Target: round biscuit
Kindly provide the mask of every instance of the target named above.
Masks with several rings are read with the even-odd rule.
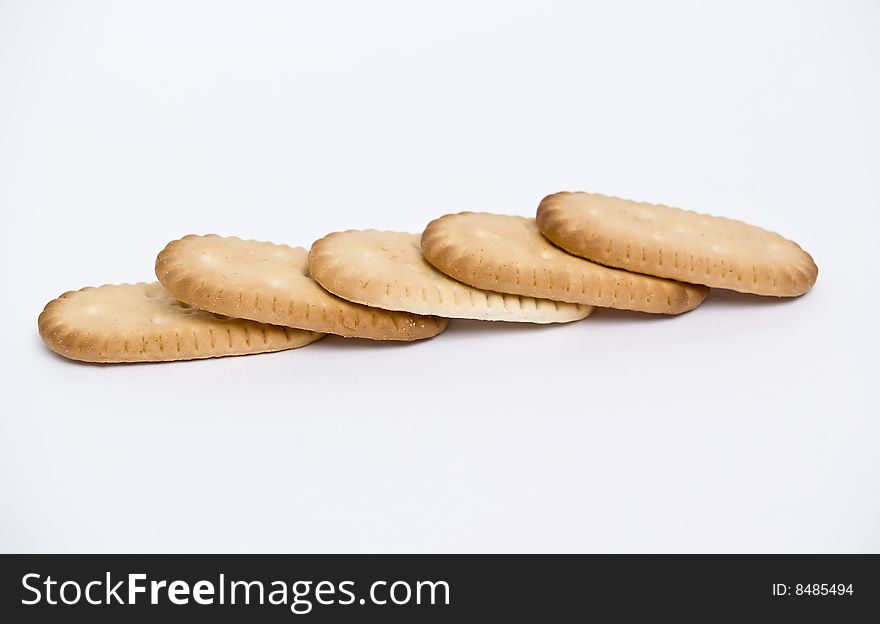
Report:
[[[277,351],[301,347],[321,338],[325,334],[217,316],[180,302],[157,283],[139,283],[88,287],[81,290],[68,292],[48,303],[38,320],[39,334],[50,349],[68,359],[100,363],[123,363],[186,360]]]
[[[349,302],[326,291],[309,274],[307,251],[303,248],[213,235],[190,235],[168,244],[156,259],[156,273],[161,283],[178,299],[202,309],[220,314],[347,337],[387,340],[409,341],[432,337],[443,331],[448,323],[448,319],[373,308]]]
[[[705,299],[709,288],[603,266],[570,254],[549,242],[540,232],[534,218],[484,213],[465,212],[443,216],[431,222],[422,234],[421,245],[423,256],[436,268],[457,280],[478,288],[566,302],[652,313],[677,314],[693,309]]]
[[[811,256],[795,243],[777,234],[743,222],[660,205],[633,201],[596,194],[562,192],[543,198],[537,210],[538,227],[547,238],[569,252],[601,264],[640,273],[747,293],[781,297],[799,296],[808,291],[816,281],[818,270]]]
[[[592,306],[567,303],[478,289],[455,280],[436,269],[422,257],[419,234],[368,230],[349,230],[328,235],[314,243],[309,254],[309,266],[312,274],[323,287],[346,299],[367,305],[407,311],[418,314],[434,314],[452,318],[539,323],[571,322],[584,318],[592,312]]]

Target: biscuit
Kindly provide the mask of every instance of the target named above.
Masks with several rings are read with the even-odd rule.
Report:
[[[191,235],[169,243],[156,260],[156,273],[161,283],[179,300],[211,312],[239,318],[349,337],[388,340],[410,341],[435,336],[446,328],[448,319],[415,315],[404,312],[381,310],[352,303],[327,292],[309,276],[307,251],[302,248],[214,235],[200,236]]]
[[[419,235],[410,233],[350,230],[331,234],[314,243],[309,254],[309,266],[312,274],[322,286],[341,297],[366,305],[407,311],[418,314],[434,314],[453,318],[540,323],[568,322],[584,318],[592,312],[592,306],[557,302],[477,289],[457,281],[437,270],[422,257]]]
[[[109,363],[175,361],[277,351],[301,347],[321,338],[324,334],[216,316],[179,302],[157,283],[138,283],[90,287],[66,293],[47,304],[38,321],[40,335],[49,348],[62,356],[79,361]]]
[[[602,264],[656,276],[748,293],[781,297],[798,296],[808,291],[816,281],[818,270],[811,256],[796,244],[775,233],[739,221],[658,205],[593,194],[563,192],[543,198],[537,212],[538,226],[545,236],[568,252]]]
[[[457,280],[482,289],[567,302],[653,313],[677,314],[694,308],[702,302],[708,292],[708,288],[606,267],[567,253],[542,236],[534,218],[483,213],[464,212],[445,216],[431,222],[421,236],[422,256],[438,269]]]

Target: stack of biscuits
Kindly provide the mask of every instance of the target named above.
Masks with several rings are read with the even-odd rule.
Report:
[[[49,303],[38,319],[39,331],[48,347],[62,356],[79,361],[109,363],[185,360],[276,351],[306,346],[327,334],[373,340],[414,341],[437,336],[453,318],[530,323],[566,323],[587,318],[596,306],[654,314],[678,314],[698,308],[712,287],[772,297],[796,297],[810,290],[819,273],[811,256],[795,243],[767,230],[735,220],[596,194],[562,192],[542,199],[535,218],[468,212],[447,215],[430,222],[422,234],[367,230],[332,233],[315,242],[310,249],[213,235],[189,235],[168,244],[155,260],[157,282],[92,287],[64,294]]]

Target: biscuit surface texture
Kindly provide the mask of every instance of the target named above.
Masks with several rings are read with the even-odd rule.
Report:
[[[435,267],[459,281],[483,289],[568,302],[654,313],[677,314],[694,308],[703,301],[708,291],[705,286],[698,286],[603,266],[565,252],[551,243],[540,233],[535,219],[518,216],[466,212],[444,216],[431,222],[421,236],[422,255]]]
[[[431,337],[443,331],[448,323],[448,319],[378,309],[352,303],[327,292],[309,274],[307,250],[301,248],[213,235],[199,236],[191,235],[170,243],[159,255],[156,262],[156,273],[161,283],[177,298],[202,309],[220,314],[262,322],[345,336],[381,340],[399,340],[408,341]]]
[[[324,287],[344,298],[368,305],[403,310],[419,314],[435,314],[454,318],[541,323],[567,322],[581,319],[591,314],[592,306],[557,302],[478,289],[457,281],[437,270],[422,257],[419,235],[410,233],[350,230],[331,234],[313,244],[309,257],[311,273]]]
[[[245,320],[222,318],[181,303],[157,283],[139,283],[91,287],[64,294],[47,305],[37,321],[40,333],[47,346],[58,354],[74,360],[109,363],[174,361],[277,351],[304,346],[322,337],[320,333],[262,324]]]
[[[641,273],[741,292],[782,297],[798,296],[808,291],[816,281],[818,270],[810,255],[793,242],[777,234],[743,222],[660,205],[638,202],[596,194],[563,192],[543,198],[537,212],[538,227],[547,238],[569,252],[602,264]]]

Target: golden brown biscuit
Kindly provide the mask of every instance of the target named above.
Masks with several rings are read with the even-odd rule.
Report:
[[[88,362],[121,363],[185,360],[276,351],[301,347],[324,336],[320,333],[262,324],[244,320],[219,317],[179,302],[157,283],[140,283],[91,287],[66,293],[49,303],[39,317],[38,324],[40,335],[49,348],[67,358]]]
[[[421,236],[421,248],[425,259],[438,269],[455,279],[481,289],[590,305],[654,313],[677,314],[697,307],[705,298],[708,288],[603,266],[565,252],[548,241],[539,231],[535,219],[518,216],[466,212],[444,216],[431,222]]]
[[[446,328],[449,320],[432,316],[420,316],[403,312],[382,310],[351,303],[326,291],[309,276],[307,251],[302,248],[214,235],[200,236],[190,235],[170,243],[159,255],[156,262],[156,273],[161,283],[177,298],[197,307],[216,313],[268,323],[357,338],[410,341],[435,336]]]
[[[407,311],[418,314],[433,314],[453,318],[540,323],[570,322],[584,318],[592,312],[592,306],[557,302],[477,289],[452,279],[431,266],[421,255],[419,235],[410,233],[350,230],[331,234],[314,243],[309,255],[309,264],[312,275],[325,288],[346,299],[367,305]]]
[[[810,255],[793,242],[777,234],[739,221],[706,215],[667,206],[638,202],[595,194],[562,192],[544,198],[537,211],[538,226],[545,236],[568,252],[602,264],[641,273],[742,292],[781,297],[798,296],[808,291],[816,281],[818,270]]]

